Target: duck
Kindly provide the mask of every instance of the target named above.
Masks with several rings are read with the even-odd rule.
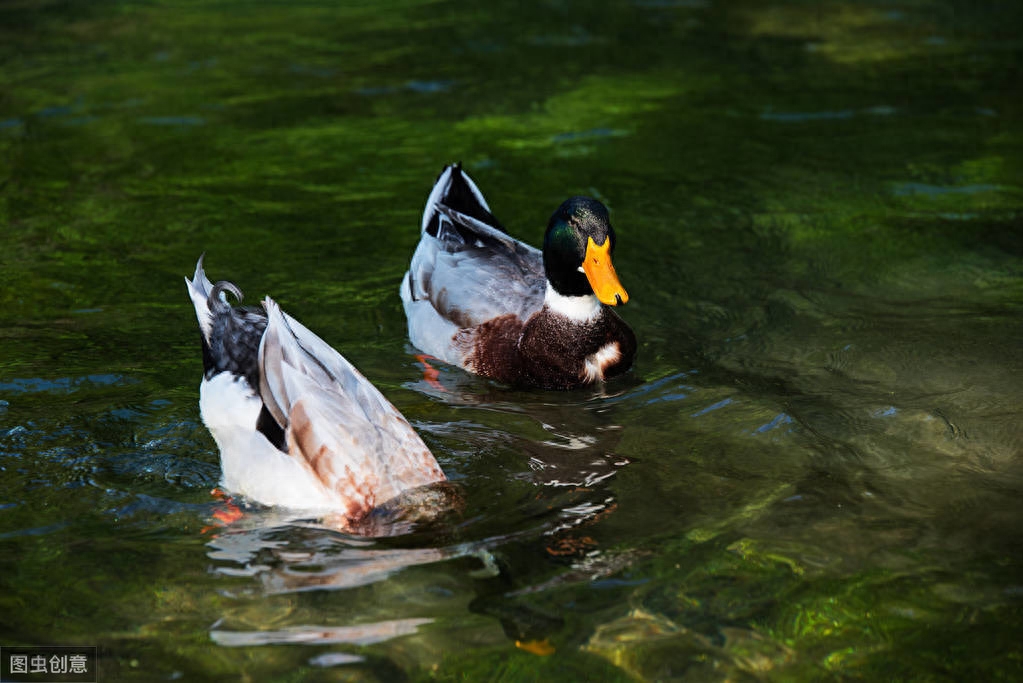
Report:
[[[441,484],[447,479],[432,453],[402,414],[342,355],[286,312],[267,295],[260,308],[231,305],[228,294],[241,303],[243,292],[230,281],[211,282],[204,273],[203,256],[198,260],[192,280],[185,279],[201,333],[204,372],[199,391],[200,416],[219,448],[222,471],[221,489],[259,504],[327,514],[341,530],[357,531],[377,509],[384,509],[423,487]]]
[[[422,218],[420,239],[399,288],[412,345],[434,358],[510,386],[564,391],[597,384],[626,372],[631,367],[637,348],[635,333],[613,309],[630,301],[618,277],[612,259],[617,240],[606,205],[591,197],[575,196],[564,201],[550,216],[541,250],[512,237],[493,215],[485,197],[459,163],[445,166],[430,192]]]

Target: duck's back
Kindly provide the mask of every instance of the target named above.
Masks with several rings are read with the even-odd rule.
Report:
[[[471,328],[508,315],[524,321],[542,308],[546,286],[541,251],[511,237],[492,215],[480,191],[457,164],[444,169],[435,185],[424,211],[420,240],[402,284],[401,293],[409,323],[410,338],[414,345],[449,362],[459,362],[450,346],[452,338],[460,330]]]

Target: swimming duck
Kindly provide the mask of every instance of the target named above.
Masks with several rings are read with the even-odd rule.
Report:
[[[343,528],[355,529],[375,509],[416,487],[445,481],[444,474],[428,448],[407,421],[362,374],[328,344],[286,313],[269,296],[262,301],[262,309],[232,306],[227,299],[228,293],[241,300],[240,288],[225,280],[212,285],[205,275],[201,256],[192,280],[185,279],[201,330],[204,370],[200,391],[200,415],[220,448],[223,488],[265,505],[331,513]]]
[[[429,195],[421,223],[421,238],[400,288],[411,341],[416,347],[441,360],[506,384],[551,389],[570,389],[596,383],[627,371],[636,351],[636,338],[630,327],[609,307],[627,303],[629,296],[617,277],[611,258],[617,241],[606,206],[593,198],[573,197],[560,204],[548,222],[542,252],[510,236],[496,219],[479,189],[458,163],[444,168]]]

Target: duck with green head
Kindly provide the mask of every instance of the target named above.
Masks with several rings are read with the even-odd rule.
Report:
[[[424,352],[469,371],[510,385],[551,389],[570,389],[598,383],[629,370],[636,350],[635,334],[612,308],[629,300],[611,261],[617,239],[606,206],[591,197],[572,197],[561,204],[549,219],[542,252],[511,237],[492,214],[481,192],[457,163],[443,169],[429,197],[422,220],[421,238],[400,288],[412,343]]]

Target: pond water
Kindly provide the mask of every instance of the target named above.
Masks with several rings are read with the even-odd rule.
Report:
[[[1023,677],[1023,233],[1023,5],[925,0],[738,2],[687,0],[500,2],[98,2],[23,1],[0,6],[0,610],[0,645],[96,645],[103,681],[678,680],[1006,680]],[[348,537],[316,523],[245,505],[240,519],[211,492],[219,478],[218,453],[197,412],[201,359],[194,315],[182,281],[203,251],[211,278],[234,280],[254,301],[268,293],[355,363],[414,424],[465,497],[464,510],[438,525],[386,540]],[[421,207],[442,165],[461,159],[512,234],[538,245],[549,213],[569,194],[594,195],[609,204],[619,237],[615,266],[632,299],[622,311],[641,343],[633,371],[595,392],[514,392],[441,365],[436,387],[409,346],[397,287],[416,243]]]

